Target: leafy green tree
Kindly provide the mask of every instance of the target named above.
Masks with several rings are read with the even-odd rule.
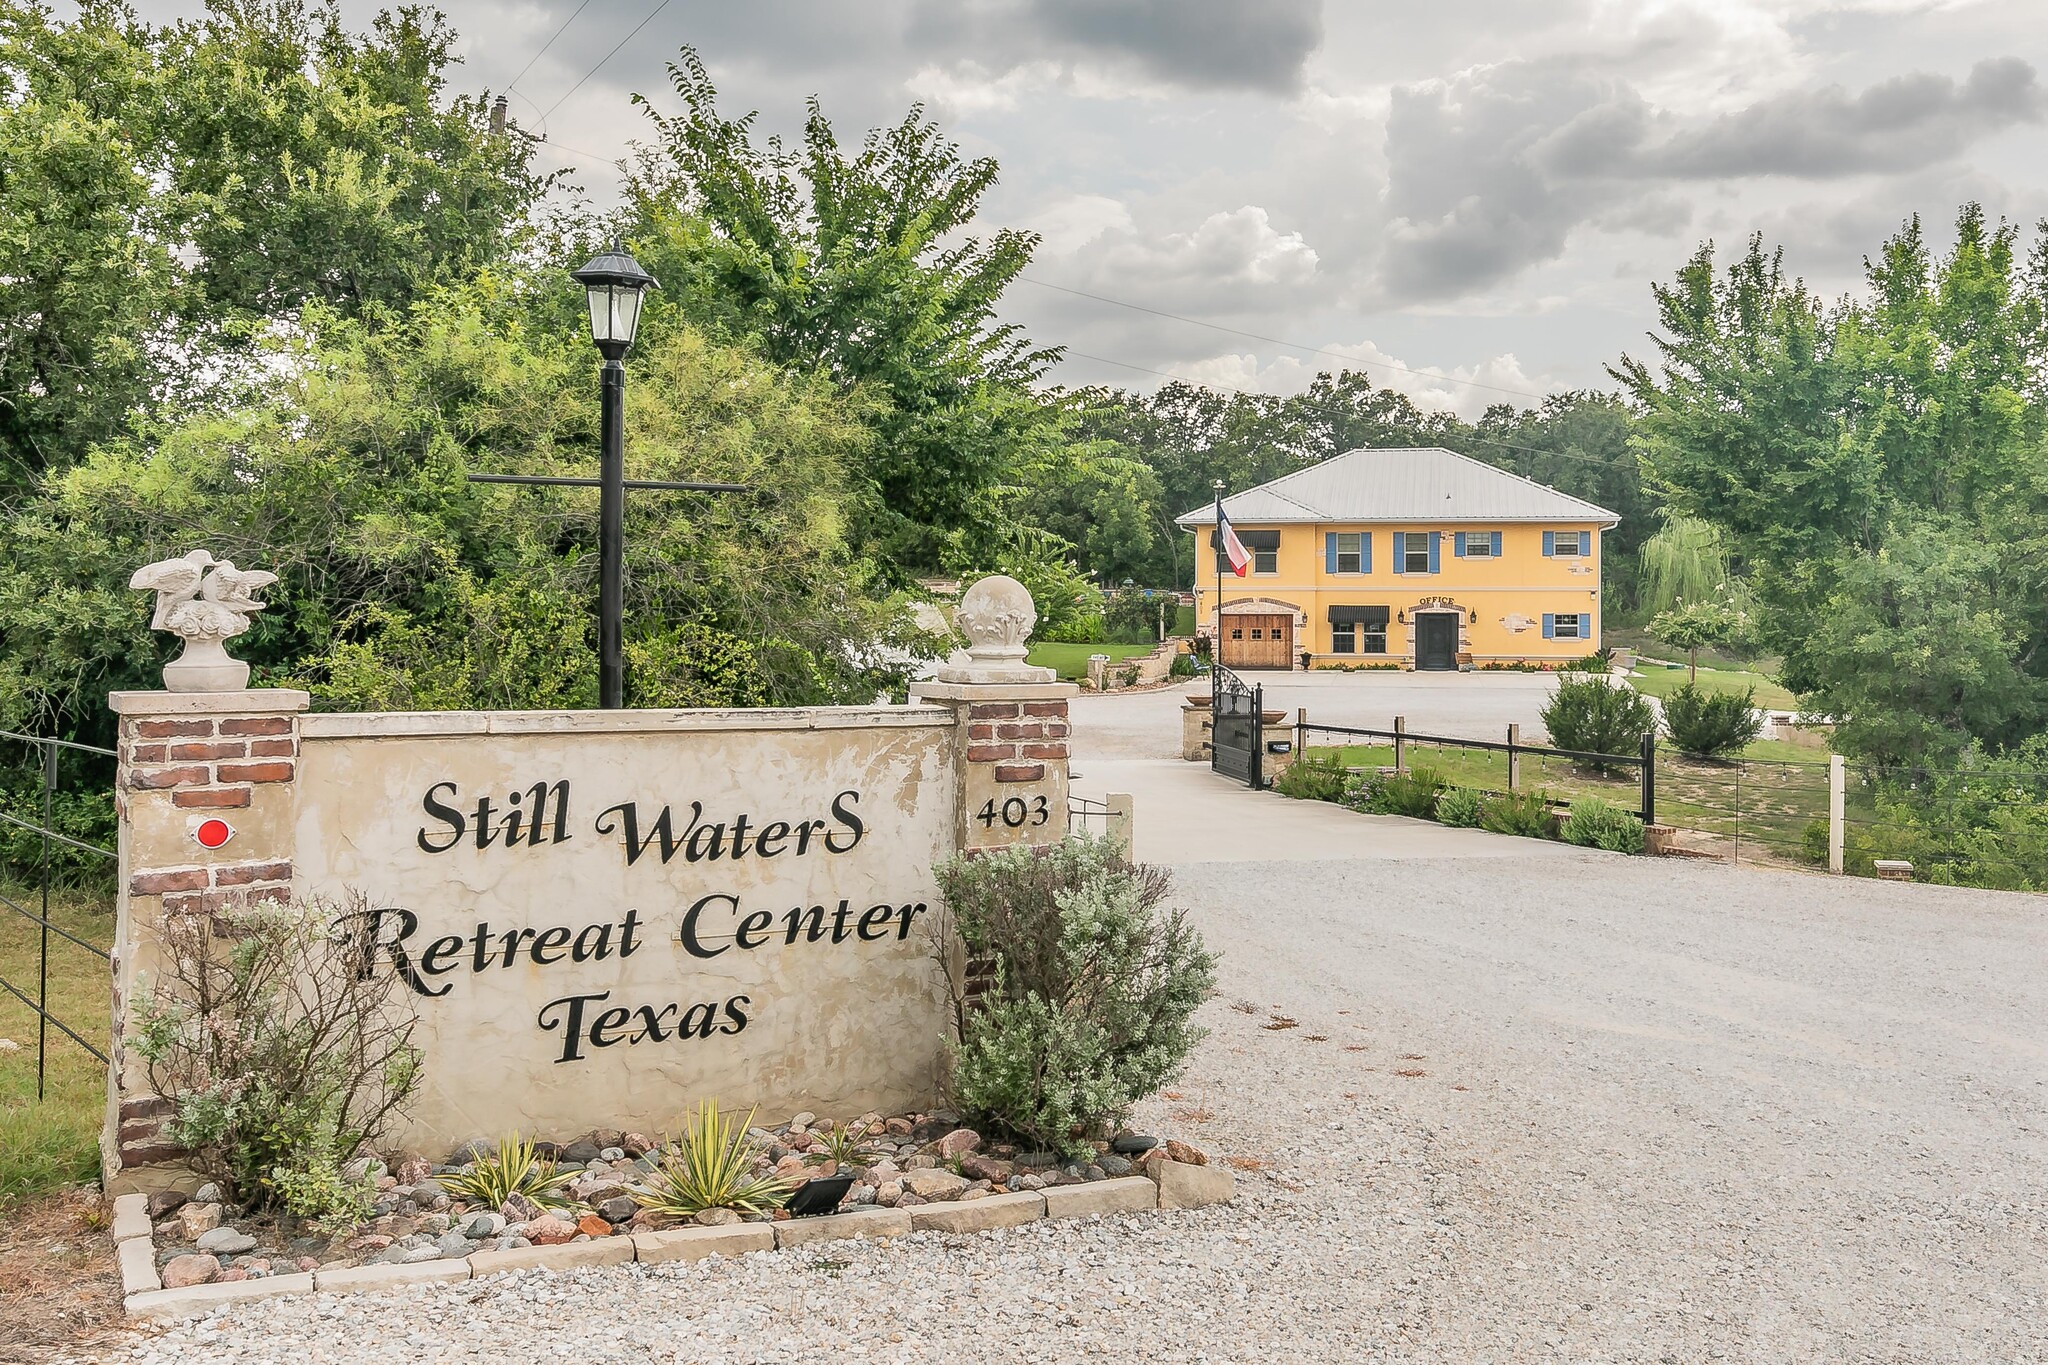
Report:
[[[1740,609],[1728,601],[1717,598],[1707,598],[1679,604],[1651,619],[1650,630],[1657,638],[1688,653],[1689,683],[1697,681],[1697,657],[1700,650],[1730,644],[1744,631],[1746,622]]]
[[[150,114],[163,84],[148,32],[115,5],[88,0],[74,23],[56,23],[45,8],[21,3],[0,8],[0,291],[0,494],[21,487],[41,470],[64,467],[90,444],[121,432],[131,409],[145,402],[164,362],[155,348],[164,315],[176,311],[182,285],[173,251],[179,217],[177,200],[159,189]]]
[[[466,483],[467,472],[587,473],[597,458],[591,353],[579,334],[527,326],[517,291],[488,277],[470,289],[440,291],[394,323],[344,319],[309,304],[305,334],[269,358],[286,376],[240,407],[188,417],[141,438],[107,444],[7,517],[0,575],[0,727],[105,736],[102,696],[111,688],[147,686],[166,649],[126,580],[134,566],[197,546],[281,574],[266,611],[238,644],[259,685],[306,685],[325,706],[368,709],[579,707],[595,703],[596,496],[591,490],[490,487]],[[638,496],[629,509],[627,603],[631,705],[776,704],[866,700],[901,678],[888,650],[916,640],[845,545],[848,473],[872,440],[856,409],[821,380],[801,381],[686,328],[675,328],[634,350],[628,394],[634,476],[739,480],[761,491],[745,497]]]
[[[1058,353],[1034,348],[1016,327],[994,321],[997,300],[1029,260],[1036,236],[1011,229],[967,236],[998,168],[992,158],[966,158],[915,105],[899,125],[870,132],[855,152],[846,151],[815,98],[798,147],[755,138],[753,114],[730,120],[719,112],[715,88],[698,56],[688,49],[668,70],[685,110],[671,118],[641,96],[658,134],[629,180],[631,231],[642,261],[681,298],[693,319],[729,337],[752,337],[770,359],[880,398],[868,417],[877,438],[856,471],[867,494],[857,510],[856,541],[896,565],[932,568],[958,556],[962,543],[998,535],[996,489],[1061,436],[1059,412],[1031,388]]]
[[[1913,219],[1866,262],[1866,293],[1826,308],[1753,237],[1741,259],[1717,274],[1710,244],[1658,290],[1660,366],[1627,359],[1615,370],[1643,410],[1639,446],[1647,479],[1676,514],[1709,520],[1735,548],[1762,607],[1763,642],[1785,652],[1785,682],[1841,721],[1835,742],[1848,753],[1897,763],[1954,755],[1972,739],[1993,747],[2014,743],[2040,725],[2040,691],[2048,665],[2048,587],[2041,564],[2048,537],[2042,454],[2048,411],[2037,377],[2048,354],[2043,326],[2048,240],[2023,261],[2011,226],[1988,226],[1976,204],[1958,213],[1955,248],[1937,259]]]
[[[1839,751],[1892,763],[1937,766],[1953,763],[1975,739],[1994,749],[2016,744],[2039,732],[2048,702],[2048,685],[2029,668],[2043,594],[2039,571],[2022,565],[2039,562],[2037,548],[2024,549],[2020,565],[2005,547],[1931,525],[1904,531],[1877,554],[1845,554],[1830,570],[1833,589],[1818,616],[1816,635],[1792,678],[1814,708],[1839,718],[1833,741]]]
[[[533,172],[525,140],[490,133],[487,97],[445,95],[456,35],[439,12],[410,5],[375,15],[368,33],[350,33],[332,6],[307,12],[298,0],[210,0],[205,18],[167,27],[153,36],[161,50],[164,156],[194,257],[193,282],[206,306],[219,312],[274,315],[316,300],[345,315],[378,305],[403,309],[424,291],[506,259],[523,239],[547,178]]]

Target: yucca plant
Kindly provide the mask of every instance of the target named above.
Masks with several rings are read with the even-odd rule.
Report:
[[[842,1171],[849,1167],[869,1164],[875,1154],[869,1140],[874,1132],[874,1124],[853,1125],[842,1123],[814,1135],[819,1145],[806,1154],[804,1159],[810,1165],[820,1165],[831,1160]]]
[[[646,1188],[633,1194],[643,1208],[677,1217],[691,1217],[707,1209],[728,1208],[744,1213],[765,1213],[784,1205],[798,1183],[775,1174],[756,1176],[752,1171],[760,1150],[746,1137],[755,1115],[751,1109],[743,1121],[721,1116],[715,1100],[704,1100],[686,1120],[683,1132],[674,1139],[659,1168],[646,1179]]]
[[[496,1154],[479,1156],[469,1168],[437,1177],[437,1182],[451,1197],[497,1209],[516,1194],[543,1209],[566,1209],[578,1207],[577,1202],[562,1191],[575,1179],[576,1171],[558,1172],[552,1161],[538,1156],[532,1141],[505,1137],[498,1142]]]

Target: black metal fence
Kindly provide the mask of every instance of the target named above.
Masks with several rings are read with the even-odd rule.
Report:
[[[66,866],[102,864],[110,870],[117,860],[116,853],[58,831],[56,804],[62,792],[59,761],[68,754],[114,759],[114,751],[57,739],[0,731],[0,743],[29,746],[37,779],[25,793],[15,793],[14,805],[34,804],[29,815],[0,809],[0,824],[17,837],[8,841],[16,853],[9,866],[0,866],[0,910],[23,917],[37,927],[37,973],[33,997],[22,984],[0,977],[0,987],[37,1014],[36,1056],[38,1101],[44,1098],[50,1028],[55,1028],[104,1064],[108,1053],[49,1010],[50,952],[83,951],[110,965],[110,952],[51,921],[51,893]],[[33,861],[19,857],[25,846]],[[64,942],[53,945],[52,935]]]
[[[1505,741],[1488,741],[1411,732],[1398,717],[1392,729],[1299,723],[1301,746],[1305,751],[1315,736],[1334,737],[1334,746],[1392,750],[1385,765],[1404,772],[1419,762],[1436,768],[1449,784],[1491,794],[1541,792],[1562,806],[1574,795],[1593,793],[1624,798],[1632,790],[1636,801],[1635,812],[1647,825],[1657,823],[1657,766],[1654,739],[1646,737],[1637,753],[1595,753],[1522,743],[1517,728],[1510,726]]]

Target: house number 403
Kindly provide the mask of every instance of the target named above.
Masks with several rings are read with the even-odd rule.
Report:
[[[999,807],[991,797],[975,817],[986,827],[992,828],[999,819],[1006,827],[1017,828],[1027,825],[1044,826],[1050,818],[1050,808],[1047,796],[1039,795],[1028,800],[1023,797],[1009,797]]]

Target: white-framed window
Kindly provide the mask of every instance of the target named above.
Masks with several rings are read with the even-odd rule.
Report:
[[[1584,557],[1590,555],[1590,533],[1583,531],[1556,531],[1548,534],[1546,538],[1552,542],[1551,554],[1555,557]]]
[[[1429,537],[1423,533],[1409,533],[1402,542],[1403,569],[1406,574],[1428,574],[1430,570]]]
[[[1385,654],[1387,650],[1387,628],[1383,621],[1376,625],[1368,623],[1361,626],[1360,652],[1367,654]]]
[[[1253,553],[1252,573],[1259,575],[1277,575],[1278,538],[1275,534],[1270,544],[1263,543],[1251,544],[1247,546]]]
[[[1553,637],[1559,639],[1579,639],[1586,638],[1583,615],[1578,613],[1561,613],[1554,616]]]
[[[1336,573],[1353,574],[1362,572],[1362,533],[1336,533]],[[1350,652],[1345,649],[1338,652]]]
[[[1332,649],[1335,654],[1353,654],[1358,652],[1357,641],[1358,626],[1351,621],[1332,623]]]
[[[1467,533],[1464,542],[1464,557],[1469,558],[1494,558],[1493,537],[1490,532]]]

